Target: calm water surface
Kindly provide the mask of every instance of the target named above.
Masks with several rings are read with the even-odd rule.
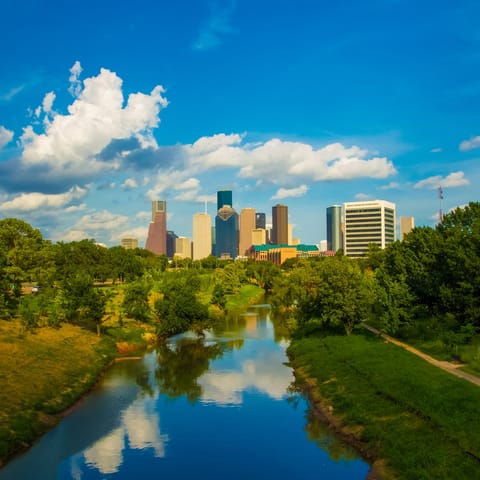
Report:
[[[28,480],[73,479],[77,480],[112,479],[174,478],[181,479],[300,479],[365,479],[370,467],[341,444],[314,418],[302,396],[288,390],[294,378],[291,369],[285,365],[288,341],[269,318],[267,306],[257,306],[246,314],[227,321],[221,332],[209,332],[202,340],[191,334],[178,336],[143,356],[141,360],[120,362],[110,369],[102,382],[82,405],[45,436],[30,450],[0,470],[0,479]]]

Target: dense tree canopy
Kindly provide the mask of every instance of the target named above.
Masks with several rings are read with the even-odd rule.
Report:
[[[472,203],[447,213],[436,228],[416,227],[401,241],[394,242],[383,250],[373,244],[365,260],[351,259],[341,255],[325,258],[288,260],[281,267],[268,262],[243,262],[221,261],[212,256],[199,261],[178,259],[169,266],[166,256],[156,256],[143,249],[126,250],[121,247],[104,248],[92,240],[52,243],[43,239],[40,231],[21,220],[10,218],[0,220],[0,316],[8,318],[20,313],[29,328],[43,318],[54,326],[63,320],[99,326],[105,307],[105,299],[95,285],[106,281],[127,283],[121,307],[126,317],[143,321],[156,316],[161,334],[169,335],[194,326],[200,329],[207,323],[209,303],[224,309],[227,295],[236,295],[242,285],[248,283],[259,285],[270,294],[274,310],[288,316],[290,326],[296,326],[297,334],[342,329],[349,334],[361,320],[370,319],[387,332],[398,335],[428,338],[442,338],[449,344],[467,341],[480,329],[480,203]],[[21,299],[25,285],[39,285],[39,291],[30,299]],[[153,310],[151,305],[149,281],[161,285]],[[209,272],[208,280],[201,280],[197,273]],[[210,293],[200,302],[199,290]]]

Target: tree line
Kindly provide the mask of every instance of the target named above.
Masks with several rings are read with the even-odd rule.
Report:
[[[122,300],[115,313],[121,323],[125,319],[154,323],[160,335],[168,335],[192,328],[200,328],[211,323],[212,313],[217,316],[225,310],[227,296],[236,294],[242,285],[252,283],[268,290],[279,269],[272,264],[243,263],[220,260],[212,256],[197,261],[176,258],[173,262],[164,255],[157,256],[141,248],[129,250],[116,246],[108,248],[99,245],[92,240],[53,243],[43,238],[41,232],[22,220],[14,218],[0,219],[0,318],[6,319],[19,317],[28,330],[40,325],[58,326],[65,321],[100,331],[112,290],[104,285],[121,286]],[[30,286],[34,287],[35,294],[31,294]]]
[[[170,263],[166,256],[156,256],[143,249],[127,250],[118,246],[107,248],[98,245],[92,240],[53,243],[42,238],[41,232],[19,219],[0,219],[0,318],[11,318],[18,315],[27,327],[33,327],[42,320],[51,326],[66,321],[93,328],[100,328],[108,299],[108,291],[97,286],[106,282],[124,285],[119,317],[157,323],[159,334],[168,335],[193,327],[209,325],[212,309],[225,310],[227,296],[235,296],[242,285],[251,283],[260,286],[268,293],[275,313],[284,318],[294,334],[299,336],[340,331],[350,335],[362,321],[368,321],[390,334],[405,338],[418,338],[424,340],[439,338],[452,349],[471,340],[480,328],[480,203],[472,203],[448,213],[436,227],[418,227],[383,250],[371,244],[367,257],[360,259],[345,258],[340,250],[336,256],[288,260],[280,267],[267,262],[244,262],[222,261],[212,256],[199,261],[180,259]],[[40,291],[33,295],[23,295],[22,288],[25,284],[38,285]]]
[[[405,338],[417,338],[423,340],[439,338],[448,346],[452,347],[469,342],[475,336],[480,326],[480,203],[472,202],[445,215],[443,219],[435,228],[427,227],[414,228],[402,241],[396,241],[382,250],[378,245],[371,245],[367,257],[363,259],[345,258],[340,250],[335,257],[323,257],[307,260],[292,260],[284,264],[285,275],[278,277],[273,286],[272,304],[277,312],[285,317],[297,335],[304,336],[319,332],[337,331],[342,330],[348,334],[363,321],[369,321],[388,333]]]

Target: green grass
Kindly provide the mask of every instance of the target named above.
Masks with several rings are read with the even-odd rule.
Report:
[[[377,458],[385,460],[389,474],[387,478],[415,479],[467,479],[480,478],[480,430],[478,426],[478,408],[480,404],[480,388],[440,370],[398,347],[367,334],[357,335],[295,340],[289,349],[289,354],[295,367],[304,367],[308,376],[317,379],[319,392],[332,406],[343,425],[358,432],[359,437]]]
[[[460,368],[469,373],[476,375],[480,375],[480,336],[476,336],[468,345],[459,345],[455,350],[450,349],[439,339],[423,341],[412,339],[407,340],[408,343],[425,353],[439,360],[450,361],[454,359],[466,365]]]
[[[226,310],[232,312],[246,307],[260,300],[264,295],[264,290],[256,285],[250,284],[243,284],[237,293],[232,295],[227,295],[227,299]]]
[[[99,338],[93,333],[65,323],[60,329],[40,328],[33,333],[23,334],[20,322],[0,320],[0,418],[0,463],[20,449],[28,445],[57,421],[53,415],[63,411],[73,404],[81,395],[92,387],[105,365],[109,363],[115,354],[115,346],[113,341],[106,337]]]

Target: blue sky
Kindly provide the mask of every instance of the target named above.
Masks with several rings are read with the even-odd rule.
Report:
[[[345,0],[340,2],[268,0],[86,1],[79,4],[63,1],[29,0],[3,3],[0,24],[0,218],[14,217],[26,220],[54,242],[93,238],[110,246],[118,244],[123,236],[136,236],[143,247],[150,218],[150,200],[167,200],[168,228],[180,235],[191,236],[193,214],[205,209],[214,216],[217,189],[232,189],[235,210],[251,206],[270,215],[272,206],[281,202],[289,206],[289,221],[294,224],[294,236],[309,244],[325,239],[325,210],[329,205],[364,199],[384,199],[397,204],[397,216],[414,216],[416,225],[435,226],[440,205],[436,188],[443,186],[443,211],[479,200],[480,168],[480,2],[472,1]]]

